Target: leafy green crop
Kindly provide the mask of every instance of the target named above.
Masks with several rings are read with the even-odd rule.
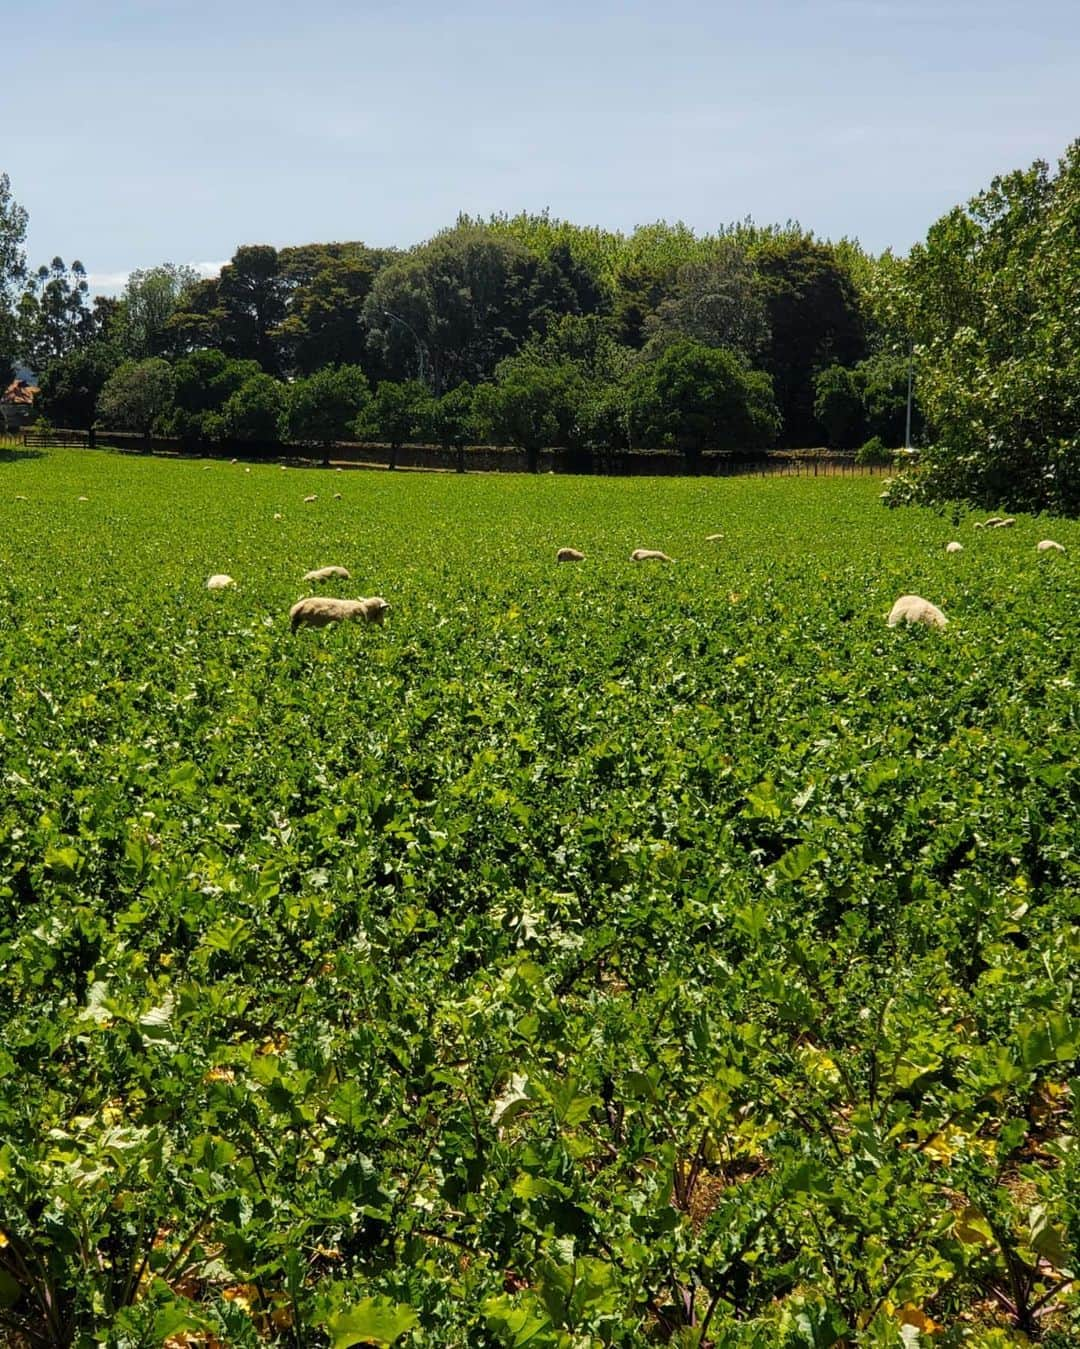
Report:
[[[1080,529],[1022,518],[1011,531],[973,532],[968,518],[880,510],[872,481],[515,479],[319,472],[60,452],[0,467],[0,773],[0,1341],[16,1346],[326,1345],[751,1347],[1072,1344],[1080,1332],[1080,1166],[1076,1149],[1080,920]],[[328,593],[387,596],[388,624],[289,633],[304,571],[330,562],[353,572]],[[950,616],[946,631],[886,629],[885,614],[903,592],[923,593]],[[627,561],[634,547],[661,547],[677,561],[654,569]],[[1033,543],[1051,531],[1070,551],[1038,557]],[[560,545],[582,547],[585,563],[556,566]],[[211,572],[235,576],[235,590],[206,592]]]

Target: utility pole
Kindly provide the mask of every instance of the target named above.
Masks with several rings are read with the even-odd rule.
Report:
[[[425,372],[426,351],[425,346],[413,327],[402,317],[388,310],[383,310],[384,315],[398,322],[410,332],[416,342],[419,359],[419,378],[422,383],[427,383]]]

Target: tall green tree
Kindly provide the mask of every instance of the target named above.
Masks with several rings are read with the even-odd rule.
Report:
[[[171,354],[176,350],[177,340],[176,330],[170,327],[170,321],[179,308],[181,300],[199,281],[198,273],[190,266],[165,263],[149,269],[133,271],[129,276],[120,300],[116,320],[117,334],[127,355],[134,359]]]
[[[932,433],[921,473],[921,488],[933,498],[961,498],[1018,509],[1080,511],[1080,252],[1080,142],[1070,144],[1054,173],[1045,161],[994,179],[988,188],[932,225],[925,242],[914,247],[897,283],[896,305],[916,342],[917,388]]]
[[[524,452],[528,472],[537,473],[540,453],[544,448],[569,446],[575,442],[578,412],[584,400],[586,388],[579,369],[569,362],[543,364],[524,357],[517,357],[500,364],[495,381],[477,389],[475,406],[492,439],[497,443],[515,446]]]
[[[431,399],[427,406],[421,429],[423,433],[446,451],[454,450],[456,471],[461,473],[465,472],[465,451],[468,444],[473,441],[477,433],[476,391],[474,386],[464,383],[436,399]]]
[[[770,336],[760,364],[772,375],[781,419],[781,438],[787,446],[806,446],[820,443],[823,432],[814,415],[815,377],[820,370],[832,364],[853,365],[866,355],[864,320],[857,288],[832,247],[806,236],[788,235],[766,241],[753,256],[763,284]]]
[[[272,334],[280,347],[282,363],[292,371],[305,376],[324,366],[358,365],[368,367],[368,375],[379,372],[378,362],[372,362],[363,315],[364,305],[378,271],[396,255],[389,250],[371,249],[360,243],[338,243],[282,249],[279,255],[287,299],[287,314]]]
[[[173,405],[166,415],[162,428],[166,433],[180,438],[187,448],[196,448],[221,440],[226,435],[221,412],[230,398],[247,382],[262,372],[257,362],[234,360],[217,349],[198,349],[172,363],[175,391]]]
[[[5,386],[11,377],[18,344],[15,310],[16,294],[26,275],[24,245],[28,220],[27,212],[12,197],[9,176],[0,172],[0,386]]]
[[[685,455],[688,471],[698,473],[703,452],[762,448],[770,444],[778,431],[779,417],[769,375],[750,368],[737,353],[681,339],[666,347],[655,360],[640,362],[628,379],[628,401],[638,443],[646,445],[671,445]]]
[[[286,387],[272,376],[260,371],[246,380],[223,404],[220,414],[220,423],[223,439],[271,447],[279,442],[282,420],[287,401]]]
[[[19,302],[18,317],[20,353],[24,361],[37,372],[43,372],[54,361],[96,336],[94,312],[88,301],[89,285],[82,262],[75,260],[68,267],[58,255],[49,266],[41,266],[28,281]]]
[[[418,380],[400,382],[384,381],[377,386],[370,402],[358,420],[356,428],[358,434],[386,442],[389,447],[388,467],[395,470],[399,452],[402,446],[421,434],[430,417],[431,393],[427,386]]]
[[[128,361],[119,366],[103,387],[99,402],[100,421],[110,430],[132,430],[140,432],[147,440],[172,410],[175,394],[175,378],[169,363],[161,358],[151,358],[141,361]]]
[[[40,393],[36,405],[55,425],[86,430],[93,446],[99,400],[107,382],[122,362],[122,354],[114,344],[98,341],[76,348],[51,363],[40,380]]]
[[[664,343],[672,337],[685,337],[704,345],[736,350],[751,361],[758,359],[768,343],[769,329],[764,288],[759,273],[745,250],[736,243],[725,241],[705,256],[686,263],[678,269],[669,294],[659,301],[654,312],[645,319],[645,331],[653,343]]]
[[[283,431],[286,439],[295,443],[312,444],[322,448],[324,464],[329,462],[329,450],[336,443],[351,438],[355,424],[369,406],[371,399],[369,384],[362,369],[357,366],[339,366],[320,369],[288,386],[283,419]]]

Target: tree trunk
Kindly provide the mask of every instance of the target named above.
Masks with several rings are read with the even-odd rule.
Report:
[[[534,474],[538,473],[539,451],[536,447],[526,447],[526,464],[528,472]]]

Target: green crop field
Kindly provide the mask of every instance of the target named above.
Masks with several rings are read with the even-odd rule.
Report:
[[[618,480],[340,473],[61,451],[0,462],[0,1343],[12,1346],[559,1346],[991,1346],[1080,1343],[1080,1155],[1075,1147],[1080,1010],[1080,525],[1020,517],[1012,530],[974,531],[973,516],[881,508],[878,480]],[[289,632],[305,570],[331,563],[353,573],[323,593],[388,598],[388,623]],[[911,591],[942,606],[948,629],[886,628],[890,604]],[[634,547],[663,548],[674,563],[630,564]],[[588,554],[580,565],[554,564],[563,544]],[[1045,536],[1069,551],[1037,555]],[[217,571],[237,586],[207,592]]]

